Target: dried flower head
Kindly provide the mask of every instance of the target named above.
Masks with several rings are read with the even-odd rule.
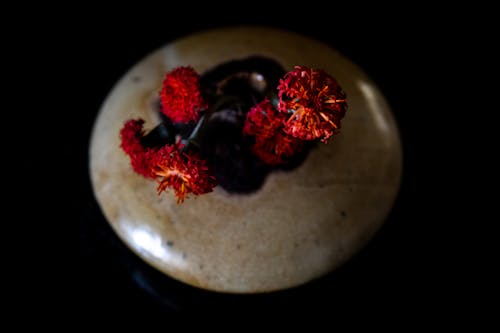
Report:
[[[152,171],[158,179],[158,185],[157,190],[159,194],[169,188],[173,189],[177,197],[177,203],[182,203],[187,196],[191,193],[197,195],[204,194],[212,191],[216,184],[215,178],[209,170],[206,161],[202,159],[197,155],[192,153],[190,154],[182,151],[183,145],[179,142],[173,145],[166,145],[157,151],[153,164]]]
[[[120,146],[129,157],[132,168],[137,173],[147,178],[154,178],[154,176],[151,172],[151,161],[155,154],[154,150],[143,146],[140,141],[144,135],[143,126],[145,120],[139,119],[136,120],[132,119],[126,122],[120,132],[121,144]]]
[[[200,89],[199,75],[192,67],[186,66],[182,66],[174,69],[166,74],[160,94],[160,100],[163,113],[174,122],[179,122],[186,123],[192,121],[198,121],[200,115],[200,111],[207,108],[207,104],[202,95]]]
[[[284,78],[280,80],[278,87],[279,102],[278,106],[279,110],[287,115],[288,119],[286,120],[284,130],[289,134],[295,137],[305,140],[321,139],[321,141],[326,143],[328,139],[340,129],[341,121],[345,114],[347,109],[346,96],[337,82],[334,78],[324,71],[320,69],[315,70],[304,66],[296,66],[293,70],[285,74]]]
[[[254,136],[254,142],[251,148],[252,153],[259,157],[265,163],[271,165],[276,165],[284,163],[290,160],[296,153],[302,149],[303,142],[299,139],[287,134],[283,131],[285,115],[276,110],[270,101],[266,98],[261,102],[253,107],[247,114],[243,130],[243,134],[249,136]]]

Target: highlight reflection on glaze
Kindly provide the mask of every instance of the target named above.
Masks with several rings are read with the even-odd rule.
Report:
[[[185,267],[186,263],[181,254],[176,251],[168,244],[166,240],[162,240],[159,234],[154,234],[143,228],[136,228],[129,231],[131,241],[135,246],[133,247],[145,255],[152,256],[174,267],[181,268]]]

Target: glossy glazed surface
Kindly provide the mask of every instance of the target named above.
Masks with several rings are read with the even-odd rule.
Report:
[[[211,290],[239,293],[251,293],[277,290],[297,286],[331,271],[347,260],[363,246],[383,223],[398,192],[402,169],[402,153],[397,128],[389,107],[379,90],[360,68],[328,46],[303,36],[284,31],[265,28],[243,27],[202,32],[173,42],[147,56],[120,79],[103,104],[95,123],[90,146],[90,169],[95,195],[109,223],[127,246],[148,263],[168,275],[191,285]],[[157,196],[155,182],[143,178],[132,171],[128,158],[119,147],[119,131],[126,119],[141,117],[146,120],[146,131],[159,123],[153,107],[164,73],[179,65],[191,65],[200,73],[222,62],[251,55],[263,55],[277,60],[287,70],[299,65],[322,68],[336,78],[347,94],[349,109],[342,123],[341,133],[327,144],[312,151],[305,162],[292,172],[272,172],[259,192],[246,195],[230,195],[218,186],[213,193],[187,199],[182,205],[177,205],[175,196],[169,193]]]

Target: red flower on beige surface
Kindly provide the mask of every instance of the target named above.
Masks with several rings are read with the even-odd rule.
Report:
[[[131,165],[135,172],[147,178],[155,178],[151,171],[151,161],[153,158],[155,153],[153,149],[143,146],[140,142],[144,135],[143,125],[145,120],[139,119],[136,120],[132,119],[126,122],[120,132],[121,142],[121,147],[128,156],[129,156]]]
[[[200,89],[199,75],[192,67],[186,66],[182,66],[174,69],[166,74],[160,94],[160,100],[163,113],[174,122],[183,122],[198,121],[200,116],[200,111],[207,108],[207,104],[202,95]]]
[[[337,82],[331,75],[320,69],[314,69],[303,66],[295,66],[294,70],[288,72],[280,82],[278,86],[278,91],[279,101],[278,106],[279,110],[287,115],[287,119],[285,123],[285,132],[295,137],[305,140],[311,140],[318,139],[326,143],[330,137],[338,132],[341,126],[341,120],[344,116],[347,109],[346,96]]]
[[[243,130],[243,134],[249,136],[254,136],[254,141],[251,147],[251,151],[265,163],[272,165],[276,165],[284,163],[289,160],[302,148],[303,144],[300,139],[293,137],[283,131],[285,116],[275,108],[267,98],[253,107],[247,114]]]
[[[195,195],[205,194],[212,191],[216,184],[215,178],[210,171],[206,161],[202,159],[196,154],[193,153],[189,154],[183,151],[183,145],[180,141],[172,145],[166,145],[159,149],[155,155],[153,164],[152,171],[157,178],[158,184],[157,190],[159,194],[169,188],[173,189],[177,197],[177,203],[182,203],[187,196],[191,193]]]

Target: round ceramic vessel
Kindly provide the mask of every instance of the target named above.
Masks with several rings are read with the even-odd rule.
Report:
[[[402,169],[402,151],[396,124],[388,104],[375,84],[358,66],[329,46],[310,38],[286,31],[255,27],[238,27],[212,30],[191,35],[168,44],[142,59],[119,80],[104,102],[96,119],[90,143],[90,169],[94,193],[105,216],[113,229],[128,247],[146,262],[167,275],[190,285],[210,290],[231,293],[253,293],[274,291],[298,286],[332,271],[351,257],[368,242],[385,220],[398,192]],[[119,133],[126,119],[144,118],[146,132],[160,122],[155,106],[164,75],[175,67],[190,65],[200,74],[224,62],[256,55],[268,57],[280,63],[287,72],[297,65],[321,68],[337,79],[347,96],[348,108],[340,133],[327,144],[321,144],[310,152],[306,160],[293,171],[270,172],[260,190],[250,194],[230,194],[218,185],[211,193],[189,198],[179,205],[172,191],[157,195],[155,182],[137,175],[131,168],[128,156],[121,150]]]

